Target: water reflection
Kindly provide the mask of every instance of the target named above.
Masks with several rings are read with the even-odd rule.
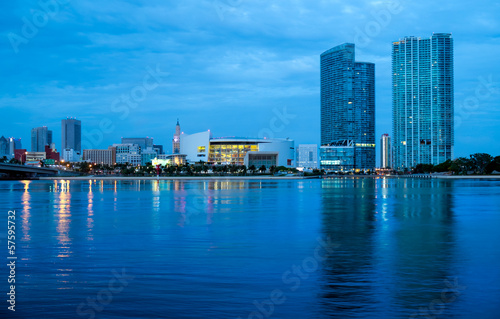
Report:
[[[373,278],[369,270],[373,259],[373,237],[376,205],[374,179],[335,178],[321,181],[322,192],[323,232],[324,236],[340,244],[333,254],[325,261],[321,299],[320,301],[321,307],[320,313],[335,317],[345,318],[347,314],[354,314],[360,312],[365,305],[373,304],[376,296],[370,287],[373,283]]]
[[[446,279],[454,275],[450,267],[453,257],[453,225],[452,184],[434,180],[380,179],[346,179],[326,180],[322,182],[323,233],[341,245],[325,263],[321,303],[323,307],[321,313],[327,313],[332,317],[347,318],[361,317],[371,313],[394,315],[394,309],[398,309],[403,317],[406,313],[409,317],[418,307],[440,297]]]
[[[88,232],[87,236],[88,240],[93,240],[93,232],[92,232],[94,225],[94,194],[92,190],[92,183],[93,182],[89,181],[89,190],[87,196],[87,232]]]
[[[59,186],[59,194],[58,207],[59,209],[56,216],[57,220],[57,228],[56,228],[58,235],[57,237],[59,245],[59,252],[57,257],[61,258],[65,258],[70,256],[71,252],[70,246],[71,242],[69,235],[71,219],[71,200],[70,185],[70,181],[61,180]]]
[[[22,240],[25,241],[29,242],[31,240],[30,231],[30,219],[31,215],[30,211],[31,207],[30,205],[31,197],[29,190],[29,186],[31,182],[32,181],[21,181],[24,185],[24,191],[21,199],[22,203],[22,207],[23,207],[21,215],[23,234]]]
[[[1,203],[20,212],[19,235],[22,240],[17,247],[22,264],[19,269],[19,291],[25,303],[21,308],[23,318],[45,317],[54,319],[75,317],[75,308],[107,287],[113,270],[120,270],[137,277],[98,314],[106,318],[140,317],[157,318],[158,314],[173,318],[202,317],[208,313],[217,318],[233,318],[256,311],[254,301],[263,302],[275,288],[281,288],[288,293],[286,302],[276,307],[272,318],[407,318],[441,296],[441,292],[448,287],[444,280],[458,276],[459,284],[468,288],[455,302],[446,305],[442,318],[481,318],[481,312],[495,314],[500,284],[498,241],[500,183],[370,178],[338,178],[329,180],[265,181],[204,180],[200,181],[36,181],[0,183]],[[283,272],[310,255],[317,236],[328,237],[340,245],[293,294],[281,285]],[[133,300],[147,300],[149,309],[145,312]]]

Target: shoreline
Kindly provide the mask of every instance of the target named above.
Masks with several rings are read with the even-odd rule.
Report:
[[[118,176],[120,177],[100,176],[81,176],[77,177],[40,177],[39,180],[284,180],[307,179],[320,179],[316,177],[290,176],[225,176],[188,176],[184,177],[180,176],[172,176],[150,177],[126,177]]]
[[[320,178],[316,176],[172,176],[150,177],[126,177],[120,176],[116,177],[112,176],[84,176],[62,177],[39,177],[38,180],[307,180],[312,179],[314,180],[344,178],[390,178],[429,179],[481,179],[500,180],[500,175],[471,175],[467,176],[453,175],[434,175],[400,176],[392,175],[394,176],[362,175],[357,176],[349,175],[345,175],[343,176],[331,176]]]

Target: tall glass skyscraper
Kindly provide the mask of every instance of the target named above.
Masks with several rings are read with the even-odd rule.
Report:
[[[45,146],[49,144],[49,147],[52,142],[52,131],[47,129],[49,128],[45,127],[41,127],[33,128],[31,131],[31,151],[34,152],[45,152]]]
[[[81,121],[74,119],[68,119],[70,118],[61,120],[61,126],[62,130],[61,131],[62,141],[61,148],[62,150],[69,149],[73,149],[74,151],[81,152]]]
[[[454,136],[454,86],[453,63],[453,40],[450,33],[435,33],[429,38],[405,37],[393,43],[392,50],[393,98],[393,164],[395,169],[406,169],[414,167],[418,164],[438,164],[453,158]]]
[[[375,167],[375,67],[374,63],[355,62],[355,44],[346,43],[328,50],[321,55],[321,145],[343,145],[347,143],[354,146],[354,169],[371,169]]]

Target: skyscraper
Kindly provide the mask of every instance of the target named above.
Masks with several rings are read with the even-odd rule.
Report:
[[[81,121],[79,120],[67,118],[61,121],[61,126],[62,130],[61,132],[62,140],[61,149],[72,149],[78,152],[81,152]]]
[[[177,118],[177,123],[176,125],[175,132],[172,143],[173,154],[179,154],[180,152],[180,137],[181,133],[179,121]]]
[[[392,157],[391,140],[390,136],[387,134],[383,134],[380,141],[380,145],[381,149],[380,148],[381,154],[381,168],[392,168]]]
[[[375,67],[373,63],[355,62],[355,46],[349,42],[335,47],[321,54],[321,145],[341,145],[348,144],[354,146],[354,169],[371,169],[375,167]]]
[[[41,127],[33,128],[31,131],[31,151],[34,152],[45,152],[45,145],[50,145],[52,142],[52,131],[47,129],[49,128],[45,127]]]
[[[454,136],[454,99],[453,40],[450,33],[435,33],[429,38],[405,37],[393,43],[392,49],[393,99],[393,168],[406,169],[414,167],[418,164],[438,164],[453,158]]]

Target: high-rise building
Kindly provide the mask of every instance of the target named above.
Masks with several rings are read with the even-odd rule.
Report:
[[[61,121],[61,134],[62,140],[61,149],[68,149],[66,148],[72,149],[78,152],[81,152],[81,121],[79,120],[67,118]]]
[[[3,158],[4,156],[10,159],[10,144],[8,139],[3,136],[1,136],[0,139],[0,158]]]
[[[381,150],[380,148],[381,154],[381,168],[385,169],[388,168],[392,168],[392,157],[391,140],[390,136],[387,134],[383,134],[381,137],[380,144]]]
[[[321,145],[352,145],[354,149],[354,169],[373,169],[375,165],[375,64],[355,61],[355,44],[346,43],[328,50],[321,55]]]
[[[429,38],[405,37],[393,43],[392,49],[393,115],[393,162],[394,168],[403,169],[414,167],[418,164],[438,164],[453,158],[454,136],[454,81],[453,58],[453,41],[451,33],[435,33]]]
[[[31,151],[34,152],[44,152],[45,150],[45,146],[48,145],[52,144],[52,131],[47,129],[49,128],[45,127],[41,127],[33,128],[31,131]]]
[[[301,144],[297,146],[296,162],[298,167],[317,169],[319,167],[318,158],[318,144]]]
[[[177,123],[176,125],[175,132],[172,143],[172,153],[175,154],[179,154],[180,152],[180,139],[181,131],[179,121],[177,118]]]
[[[9,138],[9,148],[10,156],[11,158],[15,158],[15,150],[19,149],[23,149],[22,148],[21,138]]]

